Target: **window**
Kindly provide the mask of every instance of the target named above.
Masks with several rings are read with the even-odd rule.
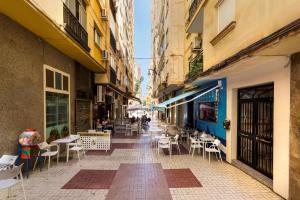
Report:
[[[53,88],[54,88],[54,72],[50,70],[46,69],[46,87]]]
[[[51,67],[46,66],[45,69],[45,89],[44,87],[45,93],[45,139],[50,142],[59,138],[67,136],[69,133],[70,121],[69,119],[70,115],[69,111],[70,107],[69,94],[70,96],[69,87],[70,83],[70,79],[69,75],[63,72]]]
[[[65,134],[69,129],[69,95],[65,94],[61,94],[52,92],[46,92],[46,138],[48,142],[50,142],[59,138],[62,137],[66,136]]]
[[[46,88],[51,89],[57,90],[58,91],[62,90],[64,91],[68,91],[69,89],[69,77],[65,75],[61,75],[63,74],[61,72],[57,72],[56,70],[47,69],[45,70],[46,76]]]
[[[218,10],[218,32],[220,32],[224,30],[229,24],[235,20],[235,0],[219,0],[218,4],[216,5]]]
[[[94,28],[94,42],[98,45],[96,46],[101,47],[101,34],[99,29],[95,23]]]

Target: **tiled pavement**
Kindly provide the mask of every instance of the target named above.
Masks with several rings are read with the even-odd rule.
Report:
[[[203,199],[228,199],[232,200],[237,199],[282,199],[274,193],[268,188],[233,166],[225,163],[223,164],[214,160],[209,165],[208,160],[203,159],[201,155],[196,154],[193,158],[189,155],[173,155],[171,159],[167,156],[162,154],[158,157],[155,150],[147,147],[141,148],[114,149],[110,156],[94,155],[88,155],[79,162],[76,158],[71,160],[67,163],[61,162],[56,166],[55,161],[48,172],[45,168],[41,173],[37,170],[33,173],[31,173],[29,179],[25,179],[25,186],[27,194],[29,200],[72,200],[76,199],[91,200],[100,200],[108,197],[109,189],[61,189],[81,170],[119,170],[115,176],[113,182],[118,178],[117,174],[122,172],[121,168],[131,166],[127,164],[150,164],[159,163],[163,169],[189,169],[199,182],[201,183],[202,187],[197,187],[181,188],[185,185],[176,185],[169,189],[172,199],[177,200],[187,200],[192,199],[196,200]],[[144,143],[146,136],[139,139],[113,139],[113,143]],[[18,185],[11,192],[15,195],[10,199],[22,199],[22,194]],[[178,174],[177,178],[171,176],[165,175],[167,181],[171,179],[176,180],[180,180],[184,175]],[[5,199],[6,191],[0,191],[0,199]],[[140,181],[144,180],[142,170],[136,178],[140,176]],[[119,185],[113,183],[111,187],[111,191]],[[195,181],[195,179],[189,177],[190,181]],[[163,176],[160,170],[159,177]],[[141,196],[144,190],[140,190]],[[103,187],[107,184],[103,182]],[[127,189],[132,184],[128,184]],[[122,174],[126,176],[123,170]],[[171,172],[165,172],[166,175]],[[164,192],[167,187],[164,186]],[[122,183],[126,184],[126,180]],[[144,197],[147,197],[145,193]]]

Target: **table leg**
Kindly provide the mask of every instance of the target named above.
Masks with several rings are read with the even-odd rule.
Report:
[[[69,145],[67,143],[66,148],[66,150],[67,152],[66,151],[67,155],[66,162],[68,162],[69,158]]]

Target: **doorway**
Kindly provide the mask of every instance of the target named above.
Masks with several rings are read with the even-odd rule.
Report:
[[[237,133],[238,139],[238,150],[237,155],[239,160],[248,165],[272,179],[273,175],[273,122],[274,86],[275,85],[271,84],[266,85],[248,88],[238,89],[238,129]]]

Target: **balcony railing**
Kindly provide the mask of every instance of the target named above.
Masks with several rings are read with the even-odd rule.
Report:
[[[195,78],[203,72],[203,54],[201,53],[202,54],[198,54],[189,64],[189,72],[186,76],[186,81],[194,80]]]
[[[203,1],[201,0],[193,0],[189,9],[188,21],[187,22],[189,23],[191,21],[197,10],[197,9],[201,3]]]
[[[69,8],[65,5],[64,4],[63,13],[64,19],[65,29],[74,39],[80,43],[80,44],[85,50],[90,51],[90,49],[88,46],[88,34],[79,21],[72,13]]]

